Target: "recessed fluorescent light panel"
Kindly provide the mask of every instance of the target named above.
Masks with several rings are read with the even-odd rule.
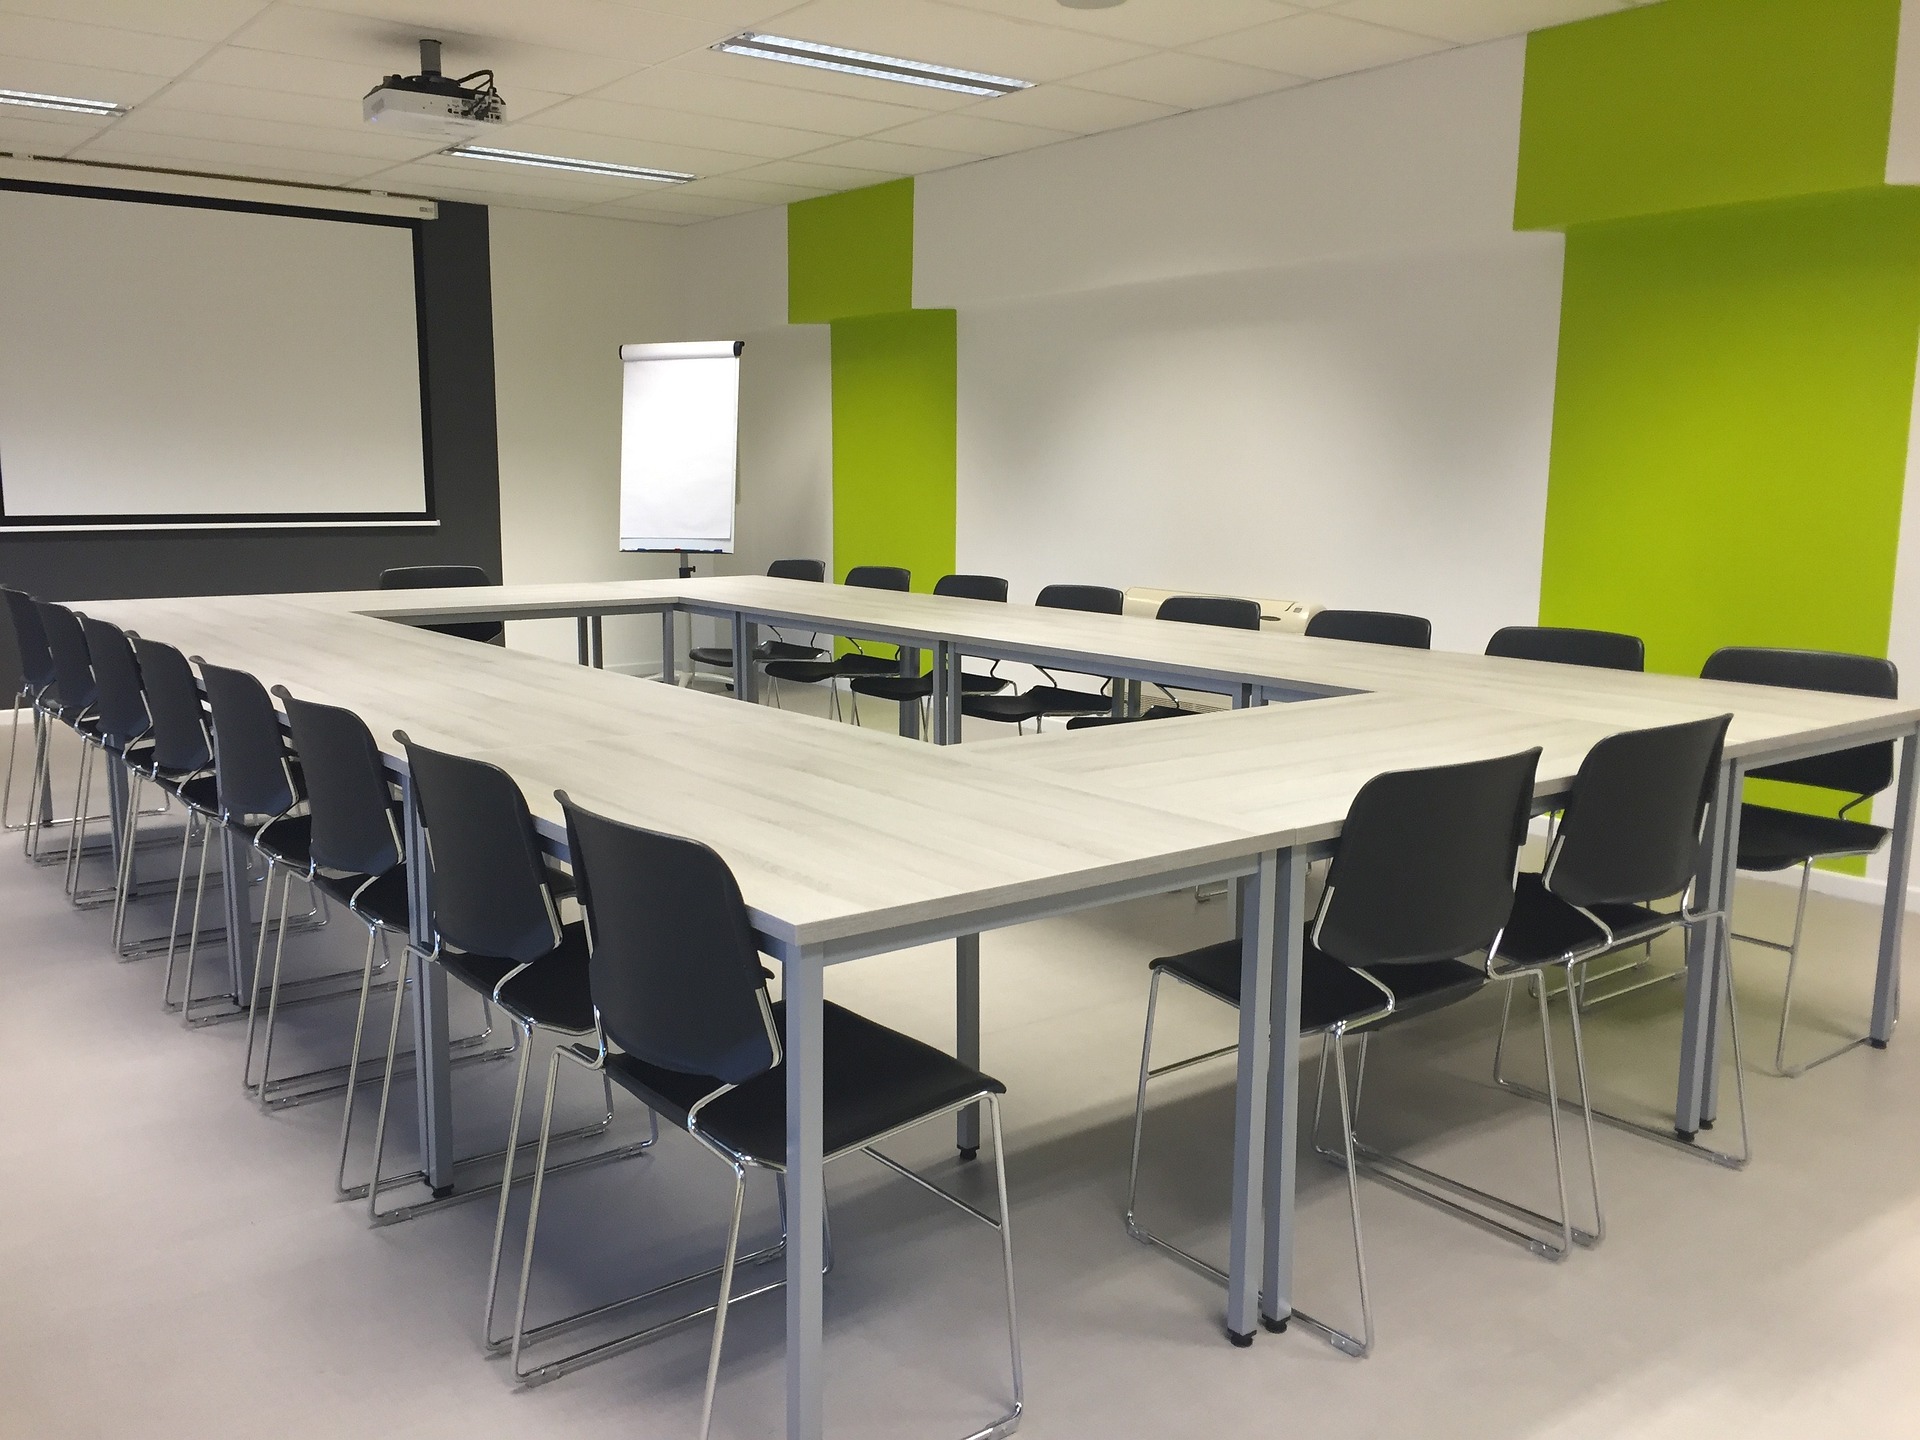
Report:
[[[827,45],[810,41],[766,34],[742,33],[711,47],[717,51],[988,97],[1004,95],[1031,88],[1033,82]]]
[[[5,89],[0,89],[0,104],[59,111],[104,117],[116,117],[128,114],[128,108],[113,102]]]
[[[460,145],[444,153],[464,158],[510,163],[611,178],[642,180],[661,183],[678,184],[690,182],[698,177],[688,173],[472,145]]]

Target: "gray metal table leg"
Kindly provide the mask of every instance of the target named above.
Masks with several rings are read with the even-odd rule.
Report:
[[[576,641],[577,663],[582,666],[587,666],[590,661],[590,648],[589,629],[587,617],[579,615],[576,619]]]
[[[596,614],[588,618],[589,663],[593,668],[604,668],[604,617]]]
[[[980,935],[970,934],[956,937],[956,1059],[978,1070],[980,1061]],[[980,1106],[976,1104],[961,1109],[956,1116],[956,1146],[964,1160],[976,1158],[980,1142]]]
[[[424,958],[432,948],[426,880],[428,868],[425,834],[410,778],[404,786],[405,856],[408,869],[410,929],[408,950],[410,974],[414,990],[414,1035],[416,1050],[416,1086],[422,1170],[436,1198],[451,1192],[454,1181],[452,1105],[448,1044],[447,1003],[444,972]]]
[[[1680,1137],[1688,1140],[1713,1121],[1716,1089],[1719,966],[1725,964],[1728,926],[1724,918],[1688,930],[1686,988],[1674,1127]],[[1738,762],[1728,761],[1718,777],[1701,848],[1698,908],[1723,914],[1731,902],[1732,845],[1736,843],[1741,777]]]
[[[752,658],[758,642],[758,626],[749,622],[744,614],[736,612],[732,617],[733,678],[735,699],[751,702],[757,700],[757,671]]]
[[[823,1440],[823,1266],[826,1216],[823,1177],[822,1047],[823,1043],[823,965],[820,955],[804,951],[786,961],[783,970],[786,1034],[788,1240],[786,1248],[786,1440]]]
[[[1274,881],[1261,883],[1271,896],[1263,922],[1273,927],[1271,1000],[1266,1014],[1273,1047],[1268,1066],[1262,1201],[1263,1210],[1260,1321],[1269,1331],[1283,1331],[1292,1313],[1298,1098],[1295,1093],[1300,1050],[1299,1033],[1304,941],[1306,859],[1291,849],[1279,852]]]
[[[1884,1048],[1890,1040],[1899,1016],[1901,950],[1913,841],[1916,795],[1920,787],[1920,731],[1904,737],[1890,846],[1870,1038],[1875,1048]]]
[[[899,705],[899,733],[903,738],[918,739],[920,734],[919,717],[919,705],[917,701],[907,701]],[[918,677],[921,667],[921,652],[919,648],[902,645],[898,647],[899,657],[899,674],[908,677]],[[936,651],[936,674],[938,656]]]
[[[677,683],[677,632],[676,611],[668,609],[661,612],[662,627],[660,677],[663,682],[671,685]]]
[[[946,718],[945,744],[956,744],[962,741],[963,714],[962,655],[956,646],[949,645],[946,649],[946,660],[943,693],[936,701]]]
[[[1271,997],[1274,981],[1279,898],[1286,890],[1280,871],[1287,852],[1261,856],[1259,871],[1245,889],[1245,911],[1242,922],[1242,982],[1236,1088],[1231,1227],[1229,1250],[1226,1332],[1236,1346],[1251,1345],[1255,1333],[1265,1214],[1262,1191],[1265,1183],[1271,1052]]]
[[[227,948],[231,997],[234,1003],[244,1008],[249,1004],[255,982],[252,972],[253,948],[249,942],[250,920],[250,864],[253,852],[245,836],[236,827],[220,826],[223,862],[222,888],[224,899]]]

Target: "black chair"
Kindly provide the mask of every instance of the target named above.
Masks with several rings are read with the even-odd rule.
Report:
[[[391,567],[382,571],[378,588],[385,590],[492,586],[494,582],[482,566],[437,564]],[[505,633],[504,622],[451,623],[418,627],[436,633],[484,643],[503,643]]]
[[[965,716],[1002,723],[1013,723],[1020,729],[1030,720],[1038,726],[1043,718],[1110,713],[1114,698],[1106,693],[1093,693],[1062,686],[1051,669],[1036,665],[1048,682],[1016,694],[991,694],[963,696],[962,709]],[[1123,592],[1111,587],[1071,584],[1053,584],[1042,588],[1035,600],[1036,607],[1075,610],[1087,613],[1118,615],[1124,612]]]
[[[296,752],[300,757],[308,799],[313,884],[327,897],[346,906],[368,931],[348,1064],[337,1072],[345,1089],[335,1189],[340,1198],[361,1198],[368,1186],[347,1184],[346,1175],[356,1088],[360,1082],[366,1013],[376,974],[391,965],[390,937],[409,935],[410,904],[399,811],[377,747],[364,722],[351,710],[296,699],[282,686],[271,691],[284,707]],[[457,1049],[487,1038],[485,1031],[452,1045]]]
[[[1349,1033],[1371,1031],[1441,1009],[1477,994],[1487,981],[1486,965],[1467,963],[1467,956],[1496,948],[1513,902],[1516,856],[1526,834],[1538,749],[1497,759],[1380,775],[1361,788],[1350,807],[1304,947],[1300,1034],[1322,1036],[1320,1071],[1322,1099],[1329,1056],[1335,1069],[1344,1143],[1339,1158],[1346,1171],[1363,1326],[1358,1337],[1295,1310],[1292,1315],[1348,1355],[1365,1356],[1374,1342],[1358,1192],[1359,1155],[1349,1094],[1344,1041]],[[1234,1045],[1157,1067],[1151,1061],[1161,978],[1169,977],[1237,1010],[1241,999],[1241,941],[1234,940],[1152,962],[1129,1173],[1126,1224],[1134,1239],[1177,1256],[1224,1283],[1226,1272],[1148,1230],[1137,1218],[1138,1177],[1148,1081],[1237,1050]]]
[[[1669,931],[1716,922],[1724,917],[1692,910],[1692,889],[1706,813],[1716,784],[1729,715],[1609,736],[1590,749],[1564,802],[1563,813],[1541,872],[1520,875],[1515,902],[1492,973],[1501,980],[1528,979],[1538,998],[1543,1034],[1549,1027],[1546,975],[1559,971],[1567,995],[1590,1170],[1594,1162],[1592,1123],[1595,1116],[1672,1144],[1675,1134],[1593,1109],[1589,1093],[1576,980],[1579,970],[1604,956],[1647,943]],[[1742,1152],[1726,1158],[1743,1165],[1748,1154],[1743,1072],[1730,966],[1722,966],[1723,996],[1732,1043],[1741,1122]],[[1505,1077],[1502,1061],[1514,994],[1509,982],[1494,1059],[1495,1079],[1509,1089],[1559,1108],[1550,1061],[1546,1093]],[[1593,1170],[1595,1226],[1590,1243],[1602,1233],[1597,1175]]]
[[[897,673],[899,660],[865,653],[858,640],[852,640],[854,650],[844,656],[808,659],[775,659],[764,666],[765,674],[775,683],[771,695],[777,706],[780,699],[779,682],[828,685],[833,716],[841,719],[837,681],[861,675],[884,675]],[[843,582],[846,586],[904,593],[910,591],[911,575],[906,568],[863,565],[849,568]]]
[[[893,673],[851,676],[848,687],[854,697],[863,695],[900,704],[926,704],[933,692],[933,676],[930,672],[917,675]],[[1008,597],[1009,583],[1002,577],[970,574],[949,574],[940,578],[933,587],[935,595],[1005,604]],[[981,674],[963,671],[960,676],[963,696],[992,694],[1007,688],[1010,682],[995,673]],[[855,723],[860,724],[856,698],[851,701]],[[921,729],[923,736],[928,732],[926,717],[923,712]],[[992,671],[997,671],[999,661],[994,661]]]
[[[1156,620],[1256,631],[1261,629],[1262,615],[1259,603],[1252,600],[1209,596],[1175,595],[1162,601],[1156,612]],[[1083,714],[1069,720],[1067,728],[1071,730],[1182,717],[1193,713],[1176,704],[1152,706],[1137,716]]]
[[[774,639],[754,647],[754,662],[760,666],[774,660],[814,660],[822,655],[821,647]],[[824,583],[826,571],[824,562],[812,559],[782,559],[771,562],[766,571],[768,578]],[[688,651],[690,662],[731,673],[733,666],[733,650],[729,647],[693,647]]]
[[[565,922],[525,799],[510,775],[484,762],[431,749],[395,732],[406,754],[414,805],[426,835],[429,949],[410,942],[409,952],[506,1014],[515,1029],[519,1059],[504,1151],[476,1159],[503,1159],[491,1254],[483,1334],[491,1350],[507,1343],[492,1334],[500,1256],[515,1166],[533,1035],[538,1031],[572,1040],[597,1033],[582,923]],[[380,1191],[425,1175],[386,1177],[381,1169],[398,1047],[404,987],[395,986],[368,1188],[369,1215],[379,1225],[466,1197],[453,1193],[384,1213],[379,1209]],[[604,1113],[595,1121],[560,1138],[603,1134],[612,1122],[611,1087],[603,1081]],[[610,1152],[599,1152],[569,1163],[593,1163],[638,1154],[653,1143],[653,1137]]]
[[[785,1181],[784,1004],[769,999],[746,907],[726,861],[705,845],[614,821],[579,808],[562,792],[577,880],[591,938],[591,974],[599,1029],[597,1044],[556,1050],[548,1068],[547,1117],[562,1056],[606,1076],[725,1161],[735,1178],[716,1304],[691,1314],[714,1313],[699,1434],[708,1435],[729,1304],[780,1288],[776,1282],[733,1296],[747,1170],[765,1169]],[[1013,1388],[1012,1407],[979,1435],[1008,1433],[1024,1410],[1000,1115],[1002,1083],[931,1047],[831,1003],[824,1005],[824,1158],[829,1161],[860,1151],[1000,1232]],[[985,1101],[993,1137],[999,1220],[959,1200],[874,1148],[887,1135]],[[540,1380],[635,1344],[693,1316],[683,1316],[524,1371],[520,1360],[526,1344],[576,1317],[527,1331],[525,1313],[544,1180],[546,1119],[528,1224],[514,1346],[516,1374]]]
[[[1773,1071],[1790,1079],[1872,1040],[1863,1034],[1797,1065],[1787,1064],[1786,1045],[1812,867],[1816,860],[1872,855],[1887,841],[1887,828],[1847,818],[1848,813],[1891,785],[1894,775],[1894,745],[1889,740],[1755,769],[1748,776],[1850,795],[1835,814],[1823,815],[1745,802],[1740,813],[1738,868],[1756,872],[1779,872],[1799,865],[1802,871],[1792,936],[1788,943],[1733,932],[1733,938],[1789,956]],[[1714,652],[1702,669],[1702,678],[1897,699],[1898,679],[1896,665],[1884,659],[1847,653],[1731,646]],[[1821,798],[1808,793],[1810,804]]]
[[[1423,617],[1397,613],[1360,610],[1325,609],[1308,619],[1304,634],[1310,638],[1323,638],[1415,649],[1431,649],[1431,622]]]
[[[66,725],[81,743],[72,822],[68,827],[68,843],[64,858],[66,892],[75,905],[89,906],[107,902],[113,894],[112,886],[82,893],[78,882],[90,819],[93,760],[99,747],[98,690],[84,633],[77,613],[62,604],[35,600],[34,604],[51,654],[55,679],[42,705],[48,721]],[[51,747],[43,748],[36,800],[51,786]]]
[[[209,724],[199,688],[186,657],[172,646],[142,637],[132,638],[150,718],[154,749],[146,764],[131,769],[129,809],[137,807],[140,784],[150,783],[183,806],[185,817],[173,908],[167,938],[167,960],[163,981],[163,1004],[169,1011],[178,1008],[191,1014],[191,995],[176,1006],[172,995],[188,856],[196,836],[202,845],[193,908],[187,936],[189,961],[198,946],[209,847],[220,812]]]
[[[290,892],[295,877],[312,884],[311,819],[305,812],[303,782],[272,701],[262,683],[252,674],[191,657],[200,672],[211,719],[220,825],[245,838],[266,866],[251,981],[244,1005],[248,1015],[248,1043],[243,1064],[243,1083],[264,1105],[282,1086],[269,1078]],[[263,981],[269,985],[264,1040],[259,1040],[259,997]],[[277,936],[270,981],[265,963],[265,946],[270,923]],[[194,950],[190,945],[185,984],[188,1000],[192,998]],[[258,1084],[252,1077],[256,1042],[263,1048]],[[277,917],[272,903],[276,876],[281,882]],[[245,874],[226,877],[229,884],[247,883]]]
[[[1645,670],[1645,646],[1639,637],[1619,632],[1565,627],[1529,626],[1507,626],[1494,633],[1486,645],[1485,655],[1635,672]]]
[[[4,791],[0,791],[0,828],[31,833],[45,825],[67,823],[53,820],[37,821],[35,803],[41,799],[36,790],[46,742],[45,715],[41,699],[49,693],[55,681],[52,657],[33,597],[13,587],[0,587],[14,632],[21,671],[21,682],[14,700],[15,724],[10,735],[9,756]],[[24,706],[28,710],[34,743],[29,791],[30,807],[26,818],[17,823],[11,820],[11,795],[17,755],[19,710]],[[37,812],[51,815],[50,808]]]

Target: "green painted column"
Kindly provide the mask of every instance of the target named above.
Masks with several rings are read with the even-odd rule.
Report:
[[[913,180],[908,179],[794,204],[788,210],[789,322],[830,324],[832,360],[833,476],[833,574],[862,563],[909,567],[915,589],[924,591],[955,567],[956,497],[956,324],[952,310],[915,310],[912,306]]]
[[[1884,185],[1900,0],[1668,0],[1534,34],[1529,41],[1515,225],[1565,230],[1567,240],[1540,604],[1541,623],[1628,630],[1646,639],[1650,669],[1694,674],[1712,649],[1735,643],[1887,653],[1920,328],[1920,193]],[[1807,793],[1783,786],[1765,798],[1780,804]]]

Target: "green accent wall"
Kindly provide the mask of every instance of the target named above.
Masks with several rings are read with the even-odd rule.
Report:
[[[833,549],[836,578],[854,564],[891,564],[911,568],[915,590],[929,590],[936,579],[954,569],[956,513],[956,316],[953,310],[921,310],[834,321],[832,328],[834,471]]]
[[[908,178],[788,206],[789,323],[827,323],[831,326],[833,457],[833,577],[861,563],[909,567],[915,589],[925,591],[956,566],[956,318],[953,311],[912,309],[914,181]]]
[[[829,322],[847,317],[905,311],[912,309],[914,181],[906,179],[791,204],[788,209],[789,324]]]
[[[1613,219],[1881,186],[1885,176],[1901,0],[1668,0],[1539,32],[1528,40],[1515,227],[1544,230]]]

